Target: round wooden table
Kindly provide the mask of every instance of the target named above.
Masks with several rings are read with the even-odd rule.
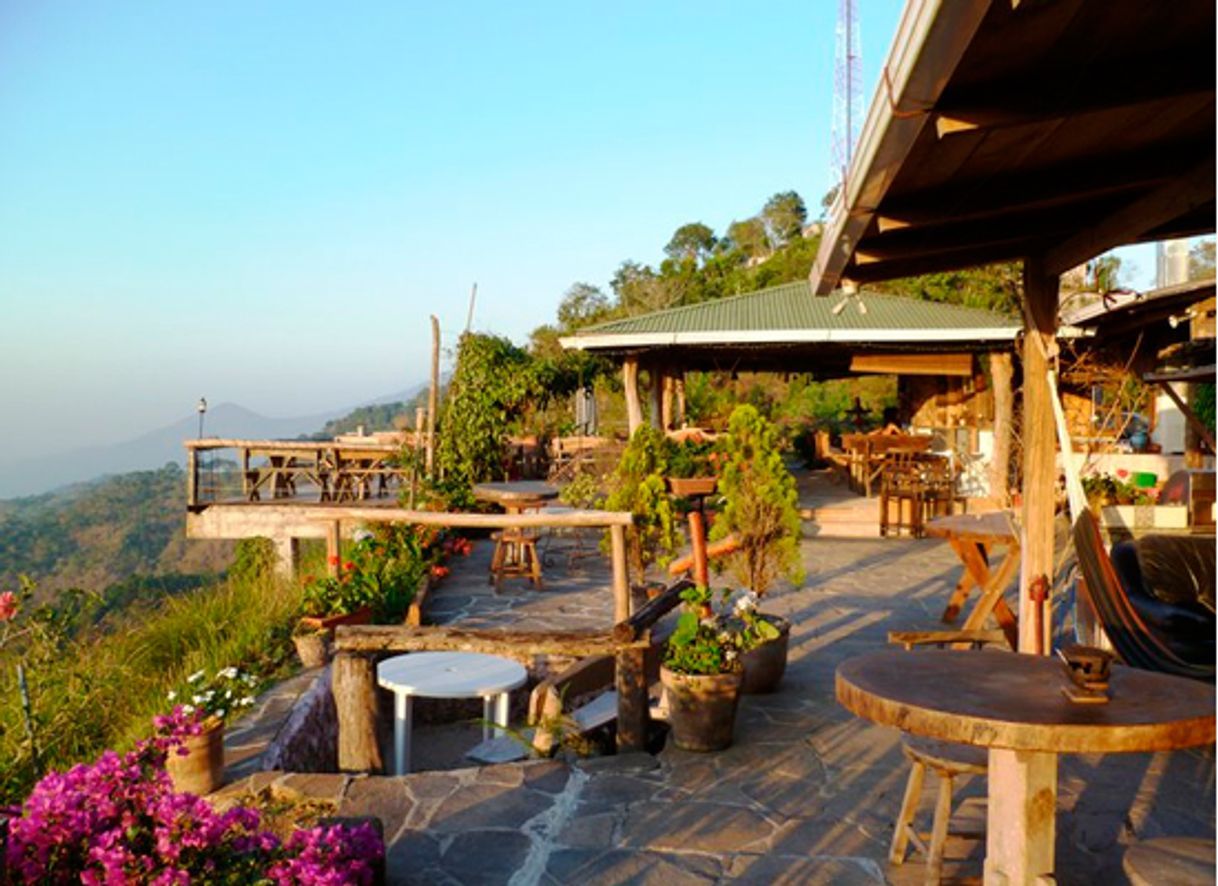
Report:
[[[540,508],[546,501],[558,498],[559,490],[555,487],[542,481],[512,481],[510,482],[491,482],[474,485],[473,492],[475,499],[501,505],[508,514],[520,513],[526,510]]]
[[[1215,695],[1213,686],[1173,676],[1113,666],[1110,701],[1105,704],[1080,704],[1069,701],[1060,691],[1069,680],[1059,659],[994,651],[929,650],[915,653],[888,649],[847,660],[836,669],[836,699],[855,715],[917,735],[989,748],[986,881],[1028,885],[1053,872],[1058,753],[1104,753],[1170,750],[1212,743],[1215,737]]]

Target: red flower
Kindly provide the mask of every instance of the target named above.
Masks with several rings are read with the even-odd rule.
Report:
[[[450,573],[450,569],[444,565],[436,564],[431,567],[430,571],[432,578],[441,579],[445,577]]]
[[[355,567],[355,563],[348,561],[343,564],[343,568],[346,570],[353,570]]]
[[[330,555],[327,560],[328,565],[334,566],[338,565],[339,561],[339,557],[336,555]]]
[[[13,591],[6,591],[0,594],[0,622],[10,620],[16,617],[18,606],[16,596]]]

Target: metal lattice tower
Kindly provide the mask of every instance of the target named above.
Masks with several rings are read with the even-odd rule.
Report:
[[[858,138],[863,116],[863,106],[861,92],[861,56],[857,0],[839,0],[835,45],[835,70],[832,135],[832,180],[838,184],[844,183]]]

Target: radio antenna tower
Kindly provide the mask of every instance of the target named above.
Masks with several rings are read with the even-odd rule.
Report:
[[[861,91],[861,56],[857,0],[839,0],[835,45],[835,76],[833,102],[832,147],[832,179],[844,189],[848,171],[857,142],[863,114]]]

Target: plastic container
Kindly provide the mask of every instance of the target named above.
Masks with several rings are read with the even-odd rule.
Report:
[[[1131,480],[1134,486],[1138,488],[1152,488],[1158,483],[1157,474],[1151,472],[1137,471],[1132,473]]]

